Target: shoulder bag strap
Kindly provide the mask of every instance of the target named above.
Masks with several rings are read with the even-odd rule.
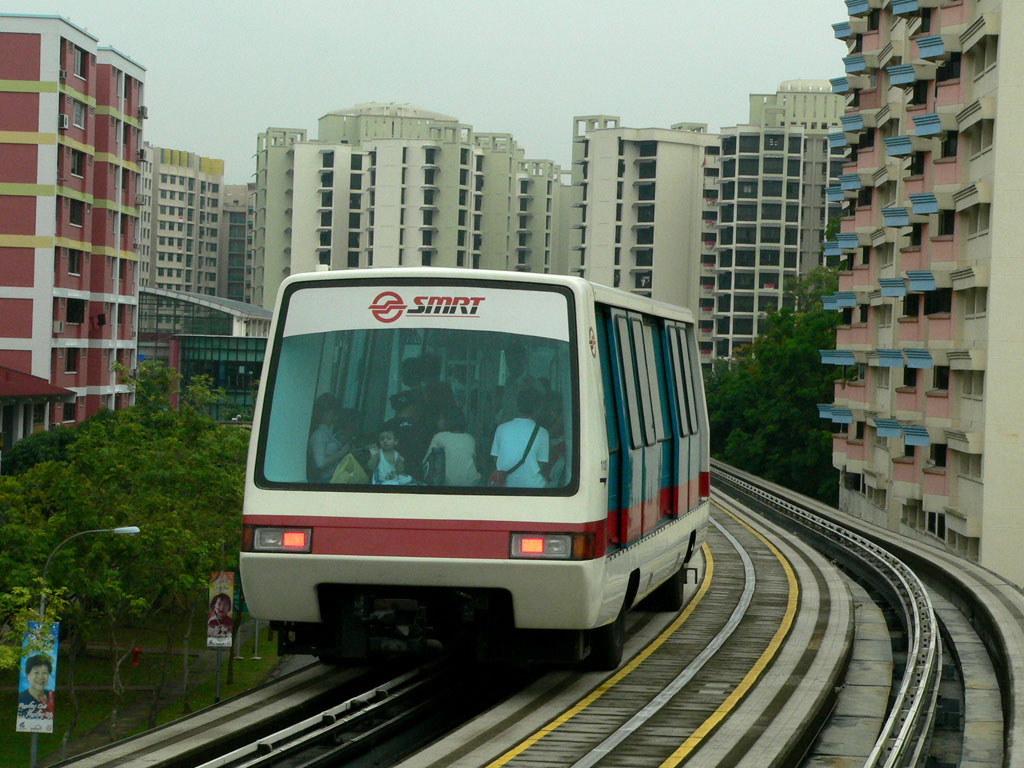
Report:
[[[511,474],[523,465],[531,449],[540,427],[536,422],[535,425],[525,449],[523,455],[517,463],[512,467],[504,472]]]

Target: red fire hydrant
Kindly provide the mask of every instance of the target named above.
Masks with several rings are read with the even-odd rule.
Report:
[[[139,660],[142,654],[142,650],[137,646],[132,648],[132,657],[131,664],[133,667],[137,667],[139,663]]]

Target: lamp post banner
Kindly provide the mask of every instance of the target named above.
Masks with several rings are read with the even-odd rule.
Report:
[[[232,648],[232,635],[234,600],[234,573],[229,571],[211,573],[209,592],[210,601],[209,606],[207,644],[207,648]]]
[[[29,622],[24,638],[20,672],[18,705],[16,731],[35,733],[53,733],[54,703],[56,682],[59,623]]]

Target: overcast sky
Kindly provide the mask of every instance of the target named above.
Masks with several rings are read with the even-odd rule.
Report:
[[[573,115],[618,114],[627,127],[665,127],[681,121],[706,122],[712,131],[748,120],[748,93],[773,93],[784,79],[840,77],[845,46],[835,39],[831,24],[848,18],[843,0],[510,0],[332,0],[301,2],[254,0],[75,0],[59,3],[37,0],[5,0],[3,12],[62,15],[146,67],[147,141],[226,160],[226,182],[243,184],[255,170],[256,135],[269,126],[305,128],[315,137],[317,119],[326,112],[370,101],[410,103],[455,117],[478,131],[511,133],[530,158],[547,158],[569,167]]]

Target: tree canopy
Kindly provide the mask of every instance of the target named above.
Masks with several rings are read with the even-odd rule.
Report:
[[[818,349],[834,348],[839,314],[820,309],[820,296],[835,289],[834,271],[820,267],[793,292],[806,311],[781,310],[769,316],[767,331],[731,360],[717,360],[706,376],[706,392],[712,436],[711,453],[723,461],[833,505],[837,498],[837,480],[831,461],[831,434],[819,417],[816,403],[832,401],[836,369],[822,365]]]
[[[139,404],[117,412],[103,411],[55,440],[42,434],[21,442],[39,441],[42,447],[26,446],[21,455],[39,460],[18,464],[19,474],[0,478],[0,594],[31,594],[31,599],[0,604],[0,642],[19,642],[27,604],[38,603],[41,572],[48,556],[67,536],[80,531],[136,525],[142,530],[138,536],[90,535],[72,540],[53,557],[46,575],[48,586],[60,585],[69,597],[60,620],[79,626],[102,621],[112,638],[117,627],[151,613],[196,599],[205,588],[211,571],[234,567],[237,561],[248,429],[219,425],[203,411],[213,394],[204,380],[195,381],[181,393],[179,407],[170,407],[177,390],[177,376],[159,364],[145,362],[135,383]]]

